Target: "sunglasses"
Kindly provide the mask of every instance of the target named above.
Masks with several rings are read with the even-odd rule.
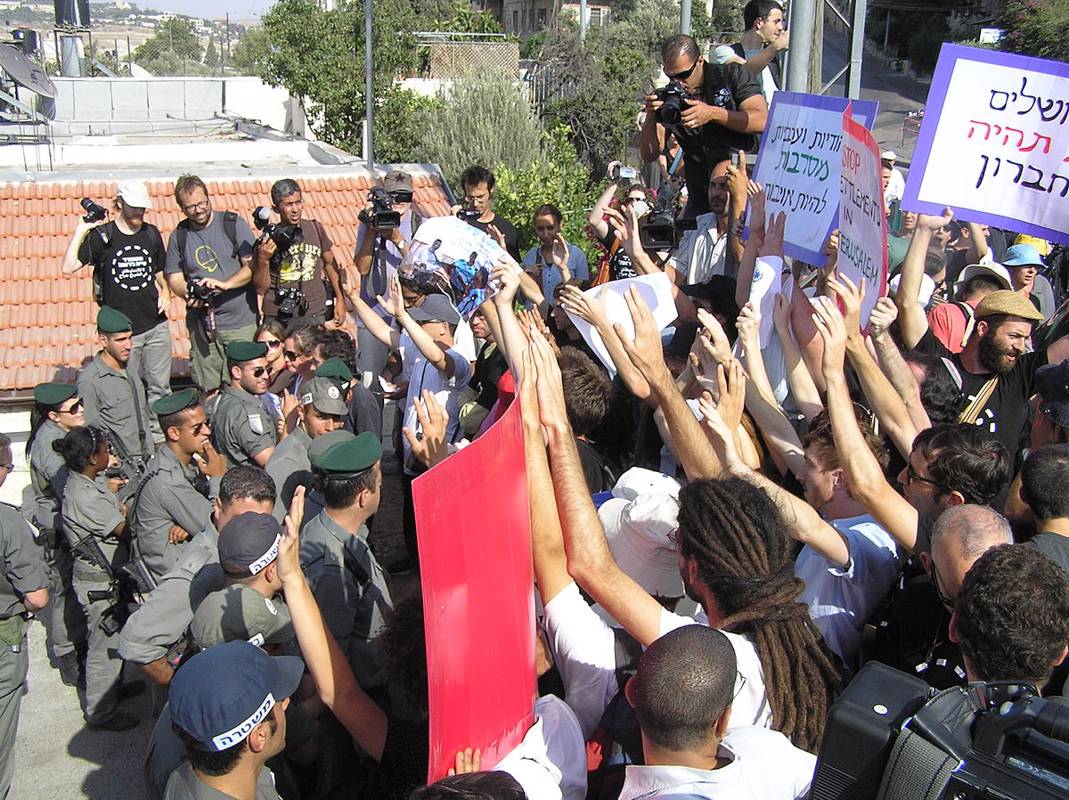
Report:
[[[395,203],[408,203],[412,202],[413,192],[403,191],[396,191],[391,193],[391,200]]]
[[[282,346],[282,342],[278,340],[269,340],[265,341],[260,342],[264,344],[270,349],[273,350],[278,348]]]
[[[206,426],[207,422],[197,422],[191,429],[191,433],[196,436],[196,435],[200,435]]]
[[[263,366],[259,366],[252,369],[251,374],[256,378],[260,378],[268,372],[268,368]]]
[[[289,360],[293,361],[297,360],[300,356],[297,352],[290,350],[284,350],[284,357]]]
[[[56,413],[77,414],[83,408],[83,404],[81,400],[79,400],[66,409],[58,409]]]
[[[672,81],[677,81],[681,82],[688,79],[697,67],[701,57],[699,56],[689,69],[675,74],[666,73],[666,76]]]

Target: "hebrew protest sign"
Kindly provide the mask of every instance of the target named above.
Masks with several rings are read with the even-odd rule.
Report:
[[[776,92],[773,98],[752,178],[765,187],[767,215],[786,211],[787,218],[783,249],[787,255],[819,266],[824,264],[823,245],[838,220],[839,182],[843,134],[842,117],[849,101],[841,98],[790,92]],[[870,129],[878,112],[876,102],[854,100],[853,117]]]
[[[519,744],[534,721],[533,705],[536,692],[534,607],[530,525],[520,405],[516,401],[482,437],[416,479],[412,486],[420,560],[427,652],[430,732],[428,783],[444,777],[460,749],[482,748],[482,764],[492,766]]]
[[[871,133],[850,116],[849,111],[842,115],[843,138],[841,172],[841,194],[838,218],[839,237],[837,271],[859,285],[865,283],[865,294],[862,304],[860,322],[862,330],[867,330],[869,316],[878,299],[885,293],[887,284],[887,225],[885,212],[879,148]]]
[[[903,208],[938,215],[949,205],[961,219],[1003,227],[1069,245],[1069,74],[1069,64],[989,50],[944,44],[937,64],[902,203]]]

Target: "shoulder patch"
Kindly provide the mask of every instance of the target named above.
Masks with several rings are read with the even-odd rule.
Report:
[[[259,413],[249,413],[247,417],[250,427],[255,434],[262,435],[265,433],[265,429],[262,418]]]

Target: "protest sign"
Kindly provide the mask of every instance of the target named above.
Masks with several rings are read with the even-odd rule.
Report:
[[[530,526],[523,440],[519,403],[515,401],[485,435],[415,480],[412,487],[419,548],[427,651],[430,736],[428,783],[445,777],[459,749],[482,748],[482,763],[489,769],[519,743],[533,722],[533,703],[536,692],[533,581]]]
[[[996,226],[1069,245],[1069,74],[1069,64],[989,50],[944,44],[936,67],[902,203],[904,209],[939,215],[947,205],[962,219]]]
[[[823,245],[837,222],[842,135],[842,115],[849,102],[843,98],[780,91],[774,94],[752,179],[765,186],[767,215],[786,211],[787,219],[783,248],[787,255],[819,266],[824,264]],[[871,128],[876,116],[876,102],[854,100],[853,116]]]
[[[838,224],[839,236],[837,271],[859,285],[865,284],[865,295],[861,309],[860,322],[862,330],[867,331],[869,316],[878,299],[886,292],[887,278],[887,230],[882,181],[880,150],[871,133],[851,117],[848,111],[842,115],[843,142],[841,172],[841,193]]]

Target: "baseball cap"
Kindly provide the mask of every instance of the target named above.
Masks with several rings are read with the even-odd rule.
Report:
[[[679,570],[676,548],[670,537],[676,531],[679,507],[677,497],[670,494],[654,492],[641,495],[634,499],[611,498],[598,508],[598,514],[604,527],[610,550],[619,567],[651,594],[663,597],[680,597],[685,593]]]
[[[423,303],[419,306],[408,309],[409,316],[418,323],[437,321],[445,322],[451,325],[458,325],[460,321],[459,314],[445,295],[437,294],[432,294],[427,296]]]
[[[1041,238],[1025,234],[1019,234],[1014,241],[1015,245],[1027,244],[1033,246],[1042,257],[1049,255],[1052,248],[1050,242]]]
[[[921,285],[918,292],[918,303],[923,306],[927,305],[935,291],[936,287],[934,280],[925,273],[921,278]],[[891,278],[889,285],[889,289],[892,294],[897,293],[901,278],[901,274],[897,274]]]
[[[261,647],[266,644],[281,644],[295,640],[295,633],[289,612],[285,604],[273,601],[251,587],[238,584],[208,594],[200,603],[190,625],[190,630],[194,640],[202,650],[230,641],[246,641]]]
[[[148,209],[153,207],[152,201],[144,182],[133,180],[123,182],[118,185],[117,194],[123,201],[128,206],[136,208],[144,208]]]
[[[349,409],[344,399],[342,390],[335,381],[327,377],[316,377],[301,385],[300,402],[302,406],[313,405],[316,410],[324,414],[339,416],[346,415]]]
[[[1036,247],[1030,244],[1015,244],[1007,249],[1006,257],[1002,261],[1003,266],[1008,268],[1012,267],[1031,266],[1041,267],[1044,266],[1042,258]]]
[[[982,275],[988,276],[997,281],[1006,290],[1012,289],[1012,283],[1008,271],[1002,265],[995,263],[989,264],[970,264],[963,269],[954,285],[955,292],[960,291],[972,278]]]
[[[211,752],[220,752],[243,742],[255,728],[267,718],[274,706],[292,695],[301,679],[305,665],[300,658],[285,656],[272,657],[256,646],[246,641],[233,641],[211,647],[192,657],[176,672],[170,685],[169,702],[172,722],[188,734],[204,749]]]
[[[399,170],[392,170],[386,173],[383,182],[383,188],[388,192],[407,192],[411,193],[413,190],[413,184],[411,176],[409,174]]]
[[[989,294],[980,301],[975,310],[975,319],[998,315],[1006,315],[1032,321],[1042,321],[1044,317],[1029,300],[1018,292],[1007,290],[999,290]]]
[[[645,495],[652,494],[668,495],[677,498],[682,485],[673,478],[656,471],[638,467],[633,467],[622,474],[611,491],[613,497],[629,500],[633,500]]]
[[[1037,393],[1041,396],[1042,401],[1039,407],[1041,411],[1056,424],[1062,427],[1069,428],[1069,360],[1056,364],[1049,364],[1037,370],[1035,378]]]
[[[258,574],[277,558],[282,531],[281,525],[272,515],[254,512],[245,512],[230,520],[220,532],[218,546],[219,562],[226,574],[241,577],[250,577]]]
[[[897,154],[892,150],[883,151],[880,155],[881,161],[897,161]]]

